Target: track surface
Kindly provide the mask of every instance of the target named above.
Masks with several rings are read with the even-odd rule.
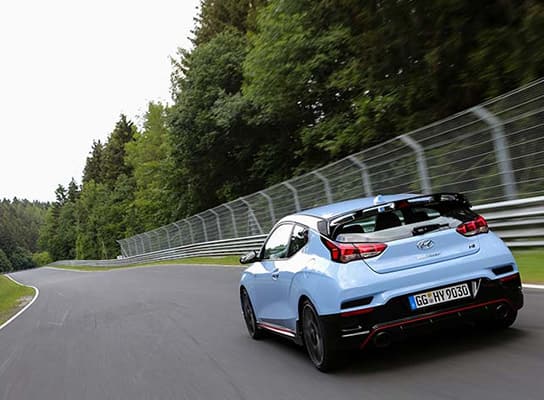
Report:
[[[42,269],[12,274],[19,281],[39,287],[41,295],[33,306],[0,333],[0,399],[80,400],[131,399],[275,399],[468,399],[483,398],[506,399],[543,399],[544,388],[544,291],[525,289],[526,304],[513,328],[500,332],[466,332],[462,334],[436,335],[398,345],[385,351],[366,351],[350,358],[343,369],[332,374],[322,374],[313,367],[303,351],[285,340],[273,337],[257,342],[248,337],[240,315],[237,284],[242,269],[229,267],[164,266],[88,273]]]

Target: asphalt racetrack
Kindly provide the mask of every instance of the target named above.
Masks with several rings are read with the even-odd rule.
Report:
[[[31,270],[12,274],[19,281],[39,288],[41,294],[30,308],[0,332],[0,400],[201,399],[205,400],[222,399],[276,400],[291,399],[544,399],[544,290],[525,289],[526,304],[512,328],[501,332],[464,331],[423,337],[382,350],[372,350],[348,356],[343,369],[325,375],[315,369],[302,349],[281,338],[273,337],[255,342],[247,336],[239,308],[238,283],[242,269],[233,267],[177,266],[161,266],[87,273],[46,269]]]

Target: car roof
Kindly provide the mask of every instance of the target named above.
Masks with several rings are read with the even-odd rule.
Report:
[[[420,194],[397,194],[393,195],[378,195],[374,197],[368,197],[349,200],[330,204],[302,211],[294,215],[303,215],[316,217],[322,219],[328,219],[332,217],[367,208],[377,205],[410,198],[420,196]]]
[[[421,194],[397,194],[395,195],[378,195],[374,197],[370,197],[354,199],[330,204],[301,211],[301,212],[289,215],[282,218],[278,223],[291,222],[300,223],[315,228],[317,228],[318,221],[331,218],[377,205],[406,199],[421,196]]]

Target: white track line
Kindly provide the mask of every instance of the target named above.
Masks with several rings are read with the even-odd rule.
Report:
[[[210,267],[233,268],[248,268],[241,265],[214,264],[191,264],[174,263],[170,264],[156,264],[136,265],[124,266],[120,267],[112,266],[103,267],[105,270],[94,270],[88,271],[75,269],[78,267],[70,268],[59,268],[51,266],[45,266],[39,268],[41,269],[45,269],[61,271],[80,272],[84,273],[103,272],[118,271],[122,271],[130,269],[139,269],[150,268],[178,266],[201,267]]]
[[[60,268],[44,266],[40,268],[46,269],[60,271],[65,271],[82,273],[95,272],[93,271],[89,271],[81,270],[66,268]]]
[[[25,285],[19,282],[9,275],[6,274],[5,276],[9,279],[13,281],[15,283],[21,286],[24,286],[29,287],[35,290],[35,295],[31,301],[24,307],[12,317],[0,326],[0,331],[7,326],[23,313],[25,311],[35,302],[39,295],[39,289],[36,287],[29,285]]]
[[[524,284],[522,285],[524,288],[539,289],[544,290],[544,285],[530,284]]]

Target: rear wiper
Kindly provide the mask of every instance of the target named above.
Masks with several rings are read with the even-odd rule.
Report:
[[[449,227],[449,224],[428,224],[430,225],[425,225],[416,227],[412,229],[412,232],[413,236],[416,236],[424,234],[445,227]]]

